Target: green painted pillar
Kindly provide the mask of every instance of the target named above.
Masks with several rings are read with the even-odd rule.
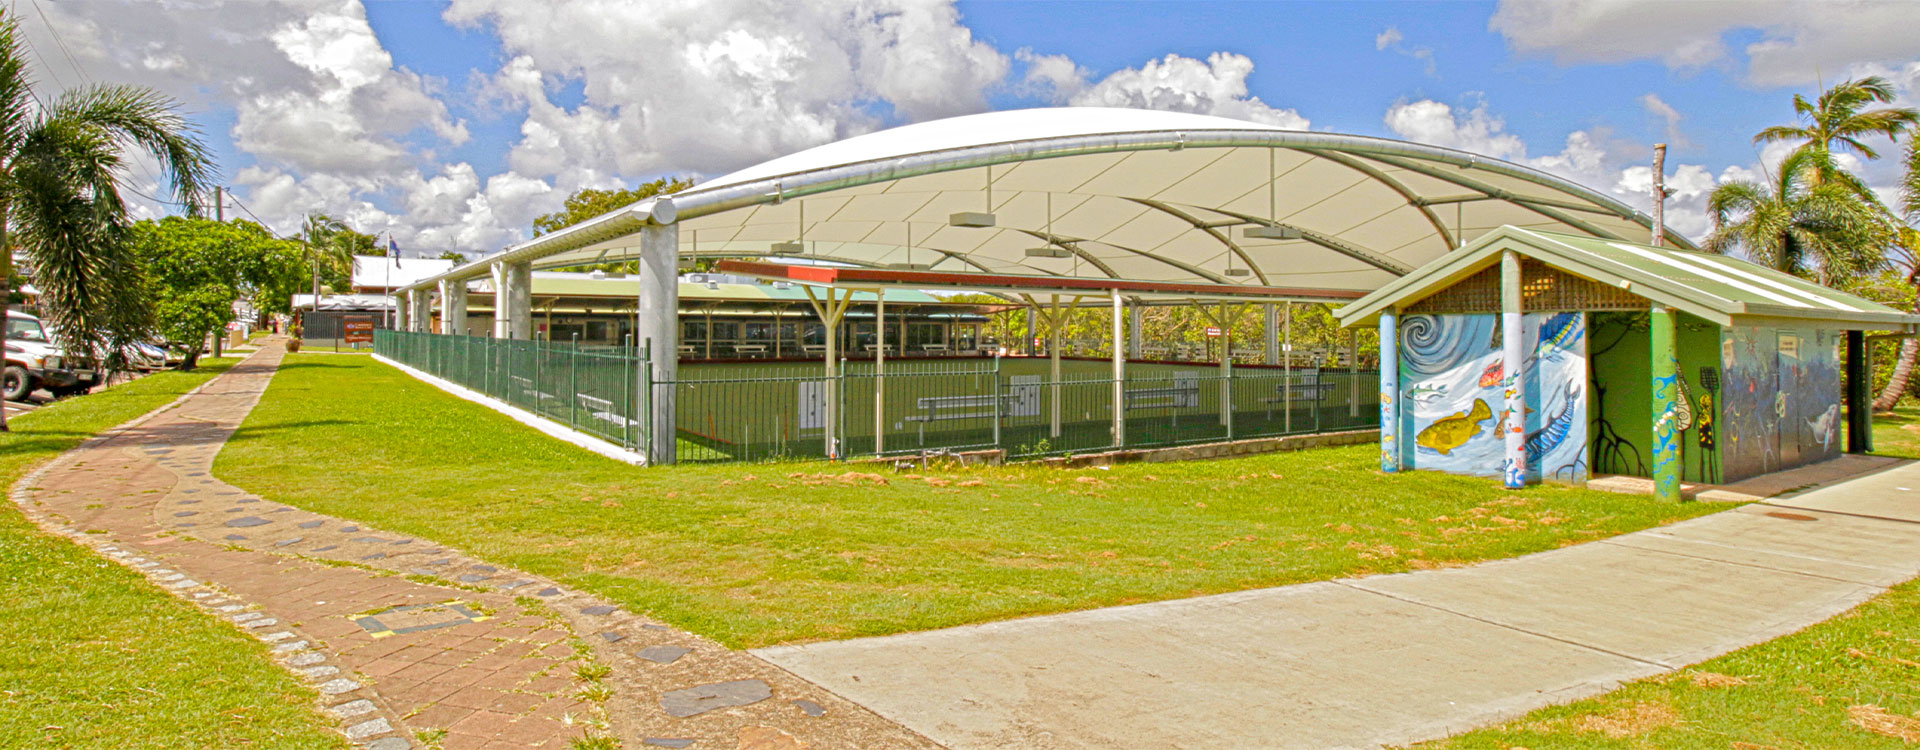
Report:
[[[1657,499],[1676,502],[1681,500],[1680,432],[1677,427],[1679,387],[1674,314],[1664,305],[1656,303],[1651,308],[1650,351],[1653,428],[1652,433],[1652,475]]]

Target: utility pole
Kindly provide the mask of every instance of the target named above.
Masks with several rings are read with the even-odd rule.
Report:
[[[1669,193],[1664,185],[1664,166],[1667,144],[1658,142],[1654,147],[1652,182],[1652,233],[1651,244],[1657,247],[1664,246],[1664,202]]]
[[[216,185],[214,206],[216,221],[224,223],[224,188]]]

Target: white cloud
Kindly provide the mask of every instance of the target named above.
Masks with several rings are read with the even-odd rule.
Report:
[[[1516,51],[1550,55],[1562,63],[1615,62],[1654,58],[1677,70],[1690,71],[1713,65],[1740,65],[1728,42],[1735,32],[1758,32],[1763,38],[1740,49],[1749,81],[1762,86],[1804,85],[1855,64],[1867,62],[1904,62],[1920,55],[1920,35],[1913,34],[1914,6],[1909,0],[1744,0],[1740,2],[1666,2],[1662,0],[1502,0],[1488,26],[1505,37]]]
[[[1525,156],[1525,145],[1518,136],[1504,132],[1504,120],[1490,113],[1486,102],[1477,103],[1472,109],[1458,112],[1451,105],[1434,100],[1404,101],[1391,105],[1385,116],[1385,123],[1392,132],[1406,139],[1463,150],[1509,160],[1517,160]]]
[[[1026,47],[1015,52],[1014,58],[1026,65],[1025,75],[1015,90],[1023,96],[1054,102],[1065,102],[1087,86],[1087,79],[1093,74],[1064,54],[1040,55]]]
[[[1679,128],[1683,117],[1681,113],[1654,93],[1649,93],[1641,96],[1640,103],[1648,112],[1660,118],[1664,123],[1664,130],[1668,142],[1677,146],[1686,144],[1687,140]]]
[[[1375,42],[1377,51],[1388,51],[1420,61],[1424,64],[1424,72],[1429,76],[1437,76],[1437,68],[1432,49],[1424,46],[1410,47],[1403,44],[1404,35],[1396,26],[1390,26],[1375,37]]]
[[[1148,62],[1140,67],[1120,70],[1068,97],[1068,103],[1077,106],[1131,107],[1215,115],[1301,130],[1308,129],[1310,122],[1295,110],[1274,108],[1249,93],[1246,81],[1254,66],[1250,58],[1235,53],[1215,52],[1204,61],[1173,54]]]

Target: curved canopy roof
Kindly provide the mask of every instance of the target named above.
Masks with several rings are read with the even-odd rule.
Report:
[[[455,268],[446,278],[483,276],[490,261],[531,261],[541,269],[619,259],[637,254],[641,225],[677,221],[681,256],[750,258],[802,251],[784,260],[967,273],[1372,291],[1504,224],[1612,239],[1643,240],[1650,221],[1617,200],[1538,170],[1460,151],[1379,138],[1290,130],[1218,117],[1156,111],[1078,107],[994,112],[904,126],[809,149],[728,174],[667,198],[650,199]],[[955,226],[953,215],[962,212],[992,213],[991,227]],[[1265,238],[1247,236],[1254,227],[1275,227]],[[1671,243],[1690,248],[1685,239],[1669,233]]]

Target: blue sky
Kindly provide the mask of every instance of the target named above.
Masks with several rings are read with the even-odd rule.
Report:
[[[1328,130],[1427,141],[1533,164],[1631,200],[1651,143],[1669,140],[1676,228],[1696,234],[1704,228],[1703,197],[1715,182],[1753,176],[1764,159],[1750,134],[1791,117],[1790,95],[1849,75],[1888,74],[1911,104],[1920,78],[1920,42],[1907,32],[1920,17],[1916,4],[1848,0],[1847,13],[1811,0],[1739,3],[1652,3],[1647,0],[1504,0],[1497,2],[1014,2],[881,0],[860,13],[828,0],[740,0],[538,3],[511,0],[198,2],[172,9],[105,1],[43,5],[49,18],[23,17],[30,39],[51,65],[40,77],[51,84],[117,79],[154,86],[184,100],[214,144],[234,193],[271,225],[289,229],[308,211],[326,211],[420,249],[491,250],[522,237],[530,220],[580,187],[628,184],[662,174],[711,175],[826,141],[904,122],[990,109],[1079,104],[1159,106]],[[1890,166],[1866,165],[1871,180],[1890,184]]]

